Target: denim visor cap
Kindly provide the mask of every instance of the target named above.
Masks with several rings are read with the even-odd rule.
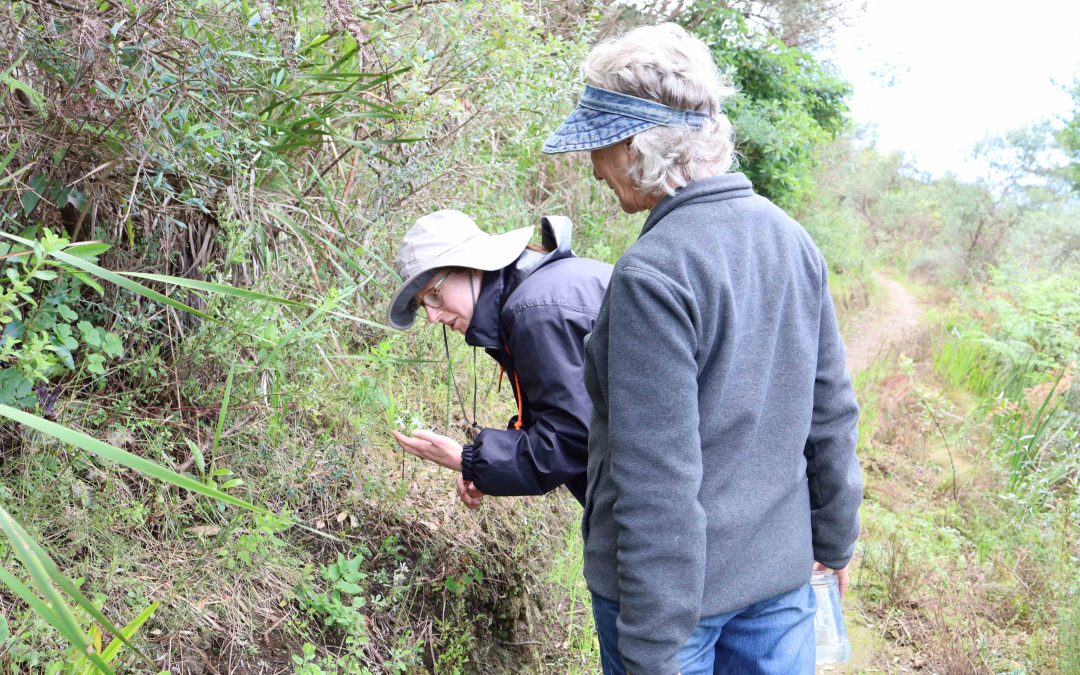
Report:
[[[710,117],[706,112],[674,108],[652,101],[609,90],[586,85],[577,107],[562,124],[543,144],[542,151],[548,154],[589,150],[608,146],[655,126],[685,126],[699,130]]]

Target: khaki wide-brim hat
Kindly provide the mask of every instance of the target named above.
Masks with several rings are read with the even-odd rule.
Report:
[[[482,231],[468,215],[456,210],[445,209],[420,217],[403,239],[396,258],[396,268],[403,281],[394,294],[388,309],[388,323],[395,328],[404,330],[412,325],[417,315],[413,303],[415,295],[425,286],[437,270],[449,267],[460,267],[486,271],[501,269],[516,260],[526,248],[532,236],[533,227],[525,227],[500,235],[492,235]]]

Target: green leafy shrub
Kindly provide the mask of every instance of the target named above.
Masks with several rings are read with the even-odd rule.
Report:
[[[40,384],[48,384],[63,374],[84,371],[93,377],[105,374],[105,362],[123,356],[123,344],[117,335],[80,317],[87,308],[82,298],[84,288],[94,289],[100,296],[103,287],[84,272],[49,256],[54,251],[63,251],[91,262],[110,247],[106,243],[75,244],[45,228],[29,247],[16,243],[0,243],[2,275],[0,279],[0,360],[5,366],[0,372],[0,403],[29,409],[39,401],[34,388]],[[49,398],[47,386],[41,396],[43,407]]]
[[[785,208],[794,209],[807,197],[812,187],[818,146],[829,140],[846,127],[847,100],[851,92],[850,86],[808,52],[786,45],[775,36],[751,28],[742,14],[724,7],[721,2],[700,2],[688,17],[690,29],[710,46],[720,67],[728,70],[740,93],[730,104],[727,111],[735,129],[741,169],[752,180],[756,190]]]

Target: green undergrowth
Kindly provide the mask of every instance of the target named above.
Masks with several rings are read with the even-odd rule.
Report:
[[[1073,374],[1076,355],[1056,321],[1068,321],[1070,309],[1054,302],[1068,293],[1069,275],[1053,273],[1030,288],[1012,277],[943,311],[931,312],[925,332],[882,356],[855,381],[864,415],[860,423],[860,453],[866,484],[862,531],[854,569],[856,620],[883,638],[875,654],[854,659],[864,667],[889,669],[897,664],[939,672],[1075,673],[1080,614],[1075,611],[1080,594],[1076,521],[1080,508],[1077,489],[1080,449],[1080,393]],[[979,328],[978,338],[956,329],[957,325]]]
[[[317,348],[295,344],[286,377],[278,380],[257,367],[257,351],[234,362],[232,392],[221,430],[214,430],[225,397],[214,355],[246,350],[207,325],[189,336],[190,353],[180,361],[181,380],[162,387],[165,399],[176,389],[194,409],[147,421],[132,397],[107,405],[67,405],[65,415],[109,441],[271,508],[277,515],[251,516],[231,505],[195,498],[40,437],[22,436],[22,452],[7,454],[3,495],[16,517],[63,562],[65,571],[91,589],[108,615],[127,618],[156,600],[162,607],[140,632],[140,642],[158,652],[175,672],[196,672],[226,664],[260,660],[284,669],[295,655],[298,672],[464,672],[474,663],[527,663],[538,657],[527,645],[547,643],[551,626],[524,621],[546,579],[549,540],[562,540],[567,507],[561,497],[487,501],[478,513],[458,505],[450,473],[403,454],[388,436],[402,415],[442,429],[457,424],[453,409],[447,421],[445,368],[397,354],[438,353],[437,331],[385,339],[366,352],[327,366]],[[5,660],[14,668],[68,673],[71,661],[59,636],[26,609],[5,604]],[[493,370],[477,372],[484,405],[482,420],[496,425],[509,411],[507,398],[494,396]],[[458,346],[454,353],[463,387],[471,383],[470,351]]]

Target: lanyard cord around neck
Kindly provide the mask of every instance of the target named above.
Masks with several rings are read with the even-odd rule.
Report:
[[[473,414],[471,420],[466,411],[463,400],[454,375],[452,360],[450,354],[446,326],[444,323],[442,327],[443,338],[448,370],[466,427],[466,434],[470,441],[474,440],[481,429],[477,422],[478,380],[476,376],[476,346],[472,348],[473,366]],[[470,271],[469,282],[473,308],[473,317],[475,315],[477,300],[472,274]]]
[[[463,399],[457,384],[449,349],[448,338],[445,324],[442,328],[443,336],[444,346],[450,378],[461,410],[462,416],[469,428],[479,428],[476,421],[477,417],[476,409],[477,405],[477,378],[475,377],[476,363],[476,348],[473,346],[473,414],[471,420],[469,417],[464,406]]]

